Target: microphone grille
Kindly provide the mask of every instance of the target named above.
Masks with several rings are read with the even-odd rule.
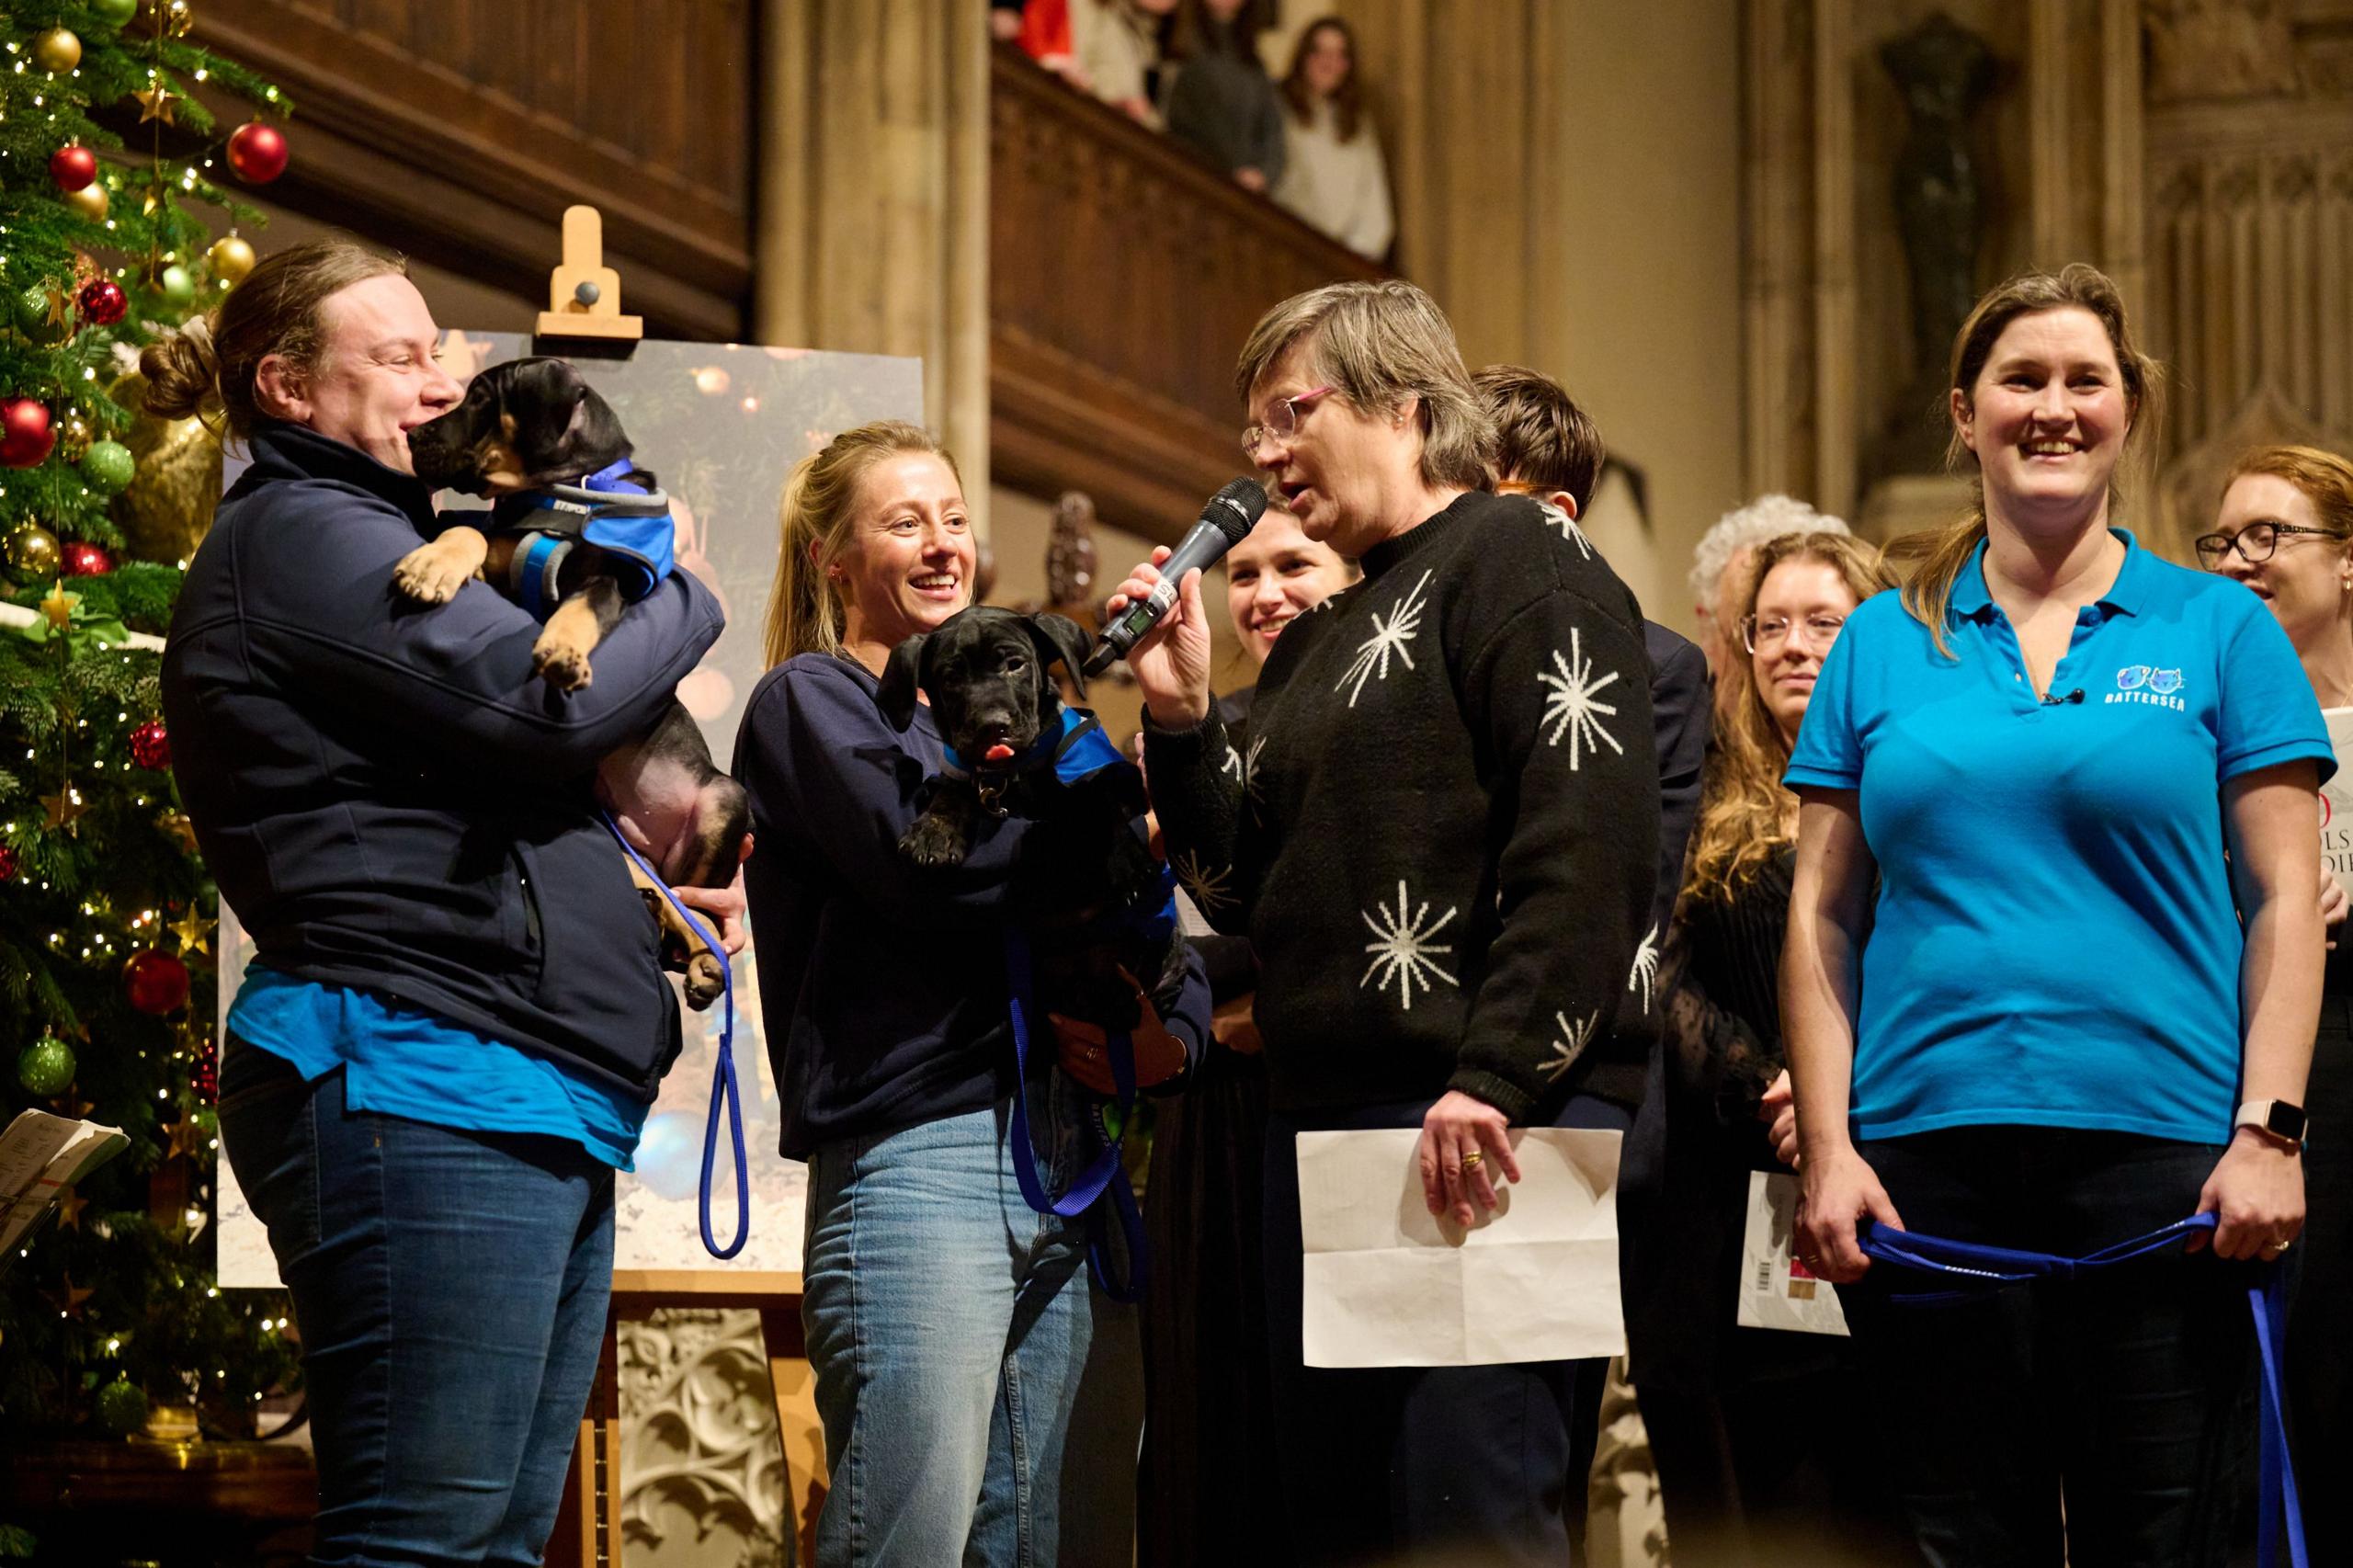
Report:
[[[1253,478],[1238,477],[1222,487],[1203,510],[1202,518],[1226,536],[1230,546],[1243,540],[1266,509],[1267,499],[1263,483]]]

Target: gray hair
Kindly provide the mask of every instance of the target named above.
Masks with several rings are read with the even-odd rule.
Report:
[[[1495,429],[1472,386],[1449,321],[1427,293],[1408,282],[1394,280],[1334,282],[1292,297],[1267,310],[1251,332],[1236,365],[1235,390],[1245,403],[1257,381],[1292,347],[1304,344],[1320,373],[1348,403],[1368,414],[1390,414],[1410,398],[1418,400],[1417,422],[1425,438],[1420,462],[1422,480],[1434,488],[1482,489],[1491,479]]]
[[[1782,494],[1768,494],[1723,516],[1705,533],[1696,547],[1688,582],[1697,605],[1712,616],[1718,608],[1713,601],[1724,570],[1736,553],[1785,535],[1809,532],[1852,533],[1845,521],[1818,513],[1811,505]]]

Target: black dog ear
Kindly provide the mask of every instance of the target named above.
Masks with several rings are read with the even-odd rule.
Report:
[[[928,634],[917,633],[897,644],[888,657],[878,688],[877,702],[895,731],[904,732],[911,724],[917,700],[922,656]]]
[[[1083,666],[1090,647],[1088,635],[1076,622],[1063,615],[1048,612],[1028,617],[1027,630],[1043,662],[1062,661],[1065,665],[1074,689],[1080,698],[1087,696]]]

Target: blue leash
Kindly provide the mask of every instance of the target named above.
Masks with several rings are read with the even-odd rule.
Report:
[[[1957,1278],[1964,1289],[1894,1299],[1917,1301],[1957,1298],[1968,1288],[1990,1288],[2043,1278],[2065,1279],[2177,1247],[2194,1232],[2215,1230],[2220,1216],[2207,1211],[2079,1258],[1997,1247],[1881,1227],[1866,1220],[1859,1228],[1858,1244],[1870,1258],[1901,1267]],[[2259,1267],[2260,1282],[2247,1289],[2261,1362],[2259,1564],[2270,1568],[2276,1562],[2282,1519],[2292,1568],[2308,1568],[2309,1560],[2298,1492],[2286,1435],[2281,1367],[2286,1316],[2284,1271],[2275,1263]]]
[[[1016,1051],[1017,1080],[1012,1098],[1011,1131],[1016,1177],[1025,1200],[1034,1212],[1069,1218],[1089,1216],[1088,1266],[1097,1286],[1114,1300],[1126,1303],[1141,1301],[1148,1279],[1148,1257],[1141,1214],[1122,1161],[1121,1142],[1137,1097],[1132,1039],[1128,1033],[1107,1034],[1107,1048],[1118,1093],[1113,1100],[1094,1102],[1086,1124],[1100,1148],[1059,1199],[1050,1196],[1038,1169],[1029,1124],[1027,1063],[1030,1040],[1029,1018],[1035,1011],[1029,947],[1026,935],[1009,926],[1005,936],[1010,1018]],[[1122,1230],[1130,1260],[1130,1277],[1123,1286],[1115,1281],[1108,1268],[1098,1211],[1089,1212],[1108,1189]],[[1108,1119],[1114,1105],[1120,1117],[1116,1128]]]
[[[749,1237],[749,1206],[747,1157],[742,1122],[741,1097],[732,1054],[734,1028],[732,962],[717,936],[694,911],[684,904],[623,835],[608,812],[603,819],[624,852],[650,879],[722,965],[724,976],[722,1021],[717,1058],[714,1069],[699,1187],[699,1217],[702,1242],[710,1255],[724,1261],[739,1254]],[[722,1104],[726,1109],[734,1164],[737,1223],[733,1240],[722,1249],[715,1238],[711,1219],[712,1177]]]

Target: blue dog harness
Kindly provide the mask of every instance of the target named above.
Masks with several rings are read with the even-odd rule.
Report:
[[[631,460],[622,459],[575,483],[561,483],[501,498],[493,510],[494,522],[502,529],[529,533],[529,541],[514,554],[507,587],[517,602],[537,619],[544,620],[558,604],[558,572],[575,543],[585,542],[603,551],[628,603],[644,599],[675,568],[675,529],[665,492],[644,490],[623,477],[636,472]]]
[[[1086,1127],[1094,1153],[1059,1199],[1050,1194],[1035,1161],[1027,1101],[1030,1021],[1037,1014],[1029,937],[1017,926],[1008,926],[1004,938],[1011,1027],[1017,1060],[1017,1082],[1010,1116],[1015,1174],[1025,1201],[1034,1212],[1089,1220],[1089,1268],[1097,1286],[1120,1302],[1140,1301],[1148,1280],[1148,1256],[1142,1218],[1122,1158],[1122,1141],[1138,1096],[1131,1036],[1107,1033],[1106,1049],[1118,1093],[1109,1099],[1089,1094]],[[1003,767],[1009,771],[1043,763],[1050,755],[1059,781],[1072,785],[1110,767],[1133,767],[1108,740],[1093,713],[1064,708],[1062,724]],[[1107,915],[1098,925],[1153,945],[1167,942],[1177,928],[1174,874],[1163,864],[1152,889],[1122,910]],[[1108,1192],[1123,1235],[1131,1266],[1124,1284],[1115,1279],[1108,1264],[1101,1212],[1096,1204]],[[954,773],[982,777],[950,749],[947,765]]]
[[[2215,1230],[2220,1216],[2207,1211],[2078,1258],[1984,1245],[1879,1226],[1866,1219],[1858,1227],[1858,1244],[1867,1256],[1881,1263],[1949,1278],[1954,1287],[1940,1292],[1893,1296],[1896,1301],[1924,1302],[2040,1278],[2067,1279],[2178,1247],[2192,1232]],[[2275,1562],[2282,1521],[2292,1568],[2308,1568],[2307,1547],[2284,1421],[2281,1362],[2285,1330],[2285,1273],[2276,1262],[2258,1266],[2259,1282],[2247,1289],[2262,1367],[2258,1562],[2268,1568]]]

